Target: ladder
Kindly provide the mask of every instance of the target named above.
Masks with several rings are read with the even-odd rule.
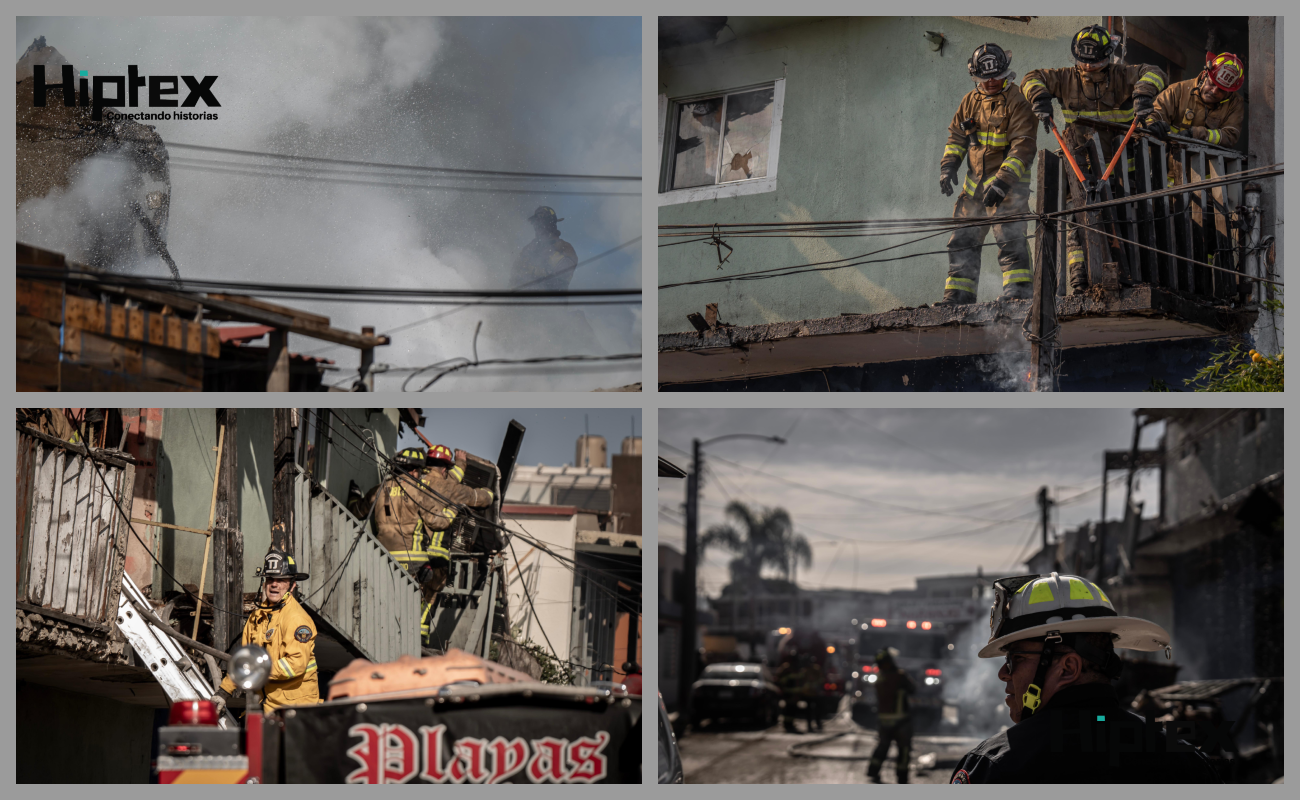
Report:
[[[194,662],[166,632],[156,627],[139,613],[139,608],[150,609],[149,603],[129,575],[124,572],[122,576],[122,590],[119,595],[117,625],[131,645],[141,663],[147,665],[171,702],[210,699],[215,691]],[[221,728],[237,728],[238,724],[227,709],[218,722]],[[205,656],[213,683],[219,682],[220,674],[214,658]]]

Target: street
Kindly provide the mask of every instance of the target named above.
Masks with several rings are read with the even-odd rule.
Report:
[[[825,722],[823,731],[811,734],[788,734],[779,724],[764,730],[728,725],[719,726],[707,725],[700,731],[692,731],[678,740],[686,783],[809,783],[832,784],[867,783],[866,771],[870,756],[878,740],[875,733],[855,725],[849,717],[847,703],[834,718]],[[973,737],[914,736],[910,783],[947,783],[958,760],[981,740]],[[897,783],[895,769],[896,748],[892,746],[881,776],[884,783]],[[805,724],[801,721],[797,724],[801,732]]]

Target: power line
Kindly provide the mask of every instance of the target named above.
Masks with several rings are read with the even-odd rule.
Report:
[[[467,298],[510,299],[579,299],[618,296],[640,296],[641,289],[537,290],[527,292],[495,290],[459,290],[357,286],[331,286],[186,279],[178,282],[170,279],[65,270],[61,271],[30,265],[18,264],[18,277],[111,286],[130,286],[160,289],[166,291],[180,291],[201,292],[215,290],[219,293],[246,292],[260,296],[295,296],[336,300],[349,297],[363,297],[386,302],[433,302],[437,300],[462,301]]]
[[[525,365],[564,362],[564,363],[579,362],[588,363],[639,360],[643,357],[639,352],[605,356],[591,355],[577,355],[515,359],[487,359],[470,361],[446,367],[416,391],[421,392],[425,391],[442,378],[457,371],[488,365]],[[445,362],[418,368],[399,368],[403,370],[412,369],[411,375],[403,382],[402,391],[406,391],[407,383],[421,373],[438,367]]]
[[[291,161],[395,169],[445,174],[457,174],[481,176],[500,176],[524,178],[632,181],[643,180],[640,175],[613,175],[558,173],[519,172],[393,164],[389,163],[338,159],[302,155],[274,153],[208,146],[158,140],[167,147]],[[65,132],[65,128],[28,123],[18,123],[19,127]],[[137,137],[114,135],[113,139],[120,141],[131,141],[156,143],[153,137]],[[80,133],[72,137],[60,138],[81,138]]]

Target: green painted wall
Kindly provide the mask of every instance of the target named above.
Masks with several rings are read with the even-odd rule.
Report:
[[[392,456],[396,445],[399,418],[397,409],[333,409],[331,424],[335,432],[331,442],[331,451],[326,487],[337,498],[346,503],[349,482],[353,480],[364,493],[380,482],[373,453],[359,444],[353,429],[373,432],[378,449],[386,456]],[[350,424],[350,428],[336,417],[343,417]]]
[[[706,44],[673,49],[660,53],[659,92],[671,98],[786,78],[776,192],[659,207],[659,223],[762,222],[950,217],[955,197],[943,197],[938,188],[938,166],[951,119],[961,98],[974,87],[965,64],[974,48],[990,40],[1012,51],[1017,83],[1033,68],[1070,65],[1069,36],[1098,17],[1039,17],[1028,24],[985,17],[852,17],[821,20],[745,35],[721,45]],[[844,312],[869,313],[940,300],[947,271],[946,252],[901,261],[776,279],[693,286],[658,291],[660,333],[691,330],[685,316],[718,301],[722,321],[743,325],[834,316]],[[853,239],[757,238],[731,240],[735,252],[720,273],[714,248],[701,243],[659,249],[659,284],[851,257],[906,240],[906,236]],[[990,300],[1002,292],[995,247],[986,248],[978,300]],[[945,250],[947,235],[941,235],[885,255]],[[939,31],[947,39],[941,51],[935,53],[923,37],[925,31]],[[1050,138],[1039,129],[1039,149]]]

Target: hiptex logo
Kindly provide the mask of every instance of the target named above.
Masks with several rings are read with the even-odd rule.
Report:
[[[148,106],[152,108],[178,108],[177,100],[168,97],[179,95],[178,76],[140,76],[136,65],[130,65],[126,76],[93,76],[93,93],[89,85],[91,81],[86,70],[80,70],[79,95],[74,84],[74,67],[66,64],[62,66],[62,83],[47,85],[45,65],[33,65],[33,106],[46,107],[47,92],[58,89],[62,90],[63,104],[67,107],[79,106],[92,108],[91,118],[96,121],[102,120],[104,108],[138,107],[139,89],[148,84]],[[221,107],[211,90],[218,76],[205,76],[200,80],[188,75],[179,78],[187,86],[187,97],[178,106],[185,108],[195,107],[201,99],[207,107]],[[178,120],[217,119],[217,114],[208,112],[167,112],[126,114],[110,111],[110,117],[136,119]],[[114,89],[114,97],[105,97],[105,87],[111,85]]]

